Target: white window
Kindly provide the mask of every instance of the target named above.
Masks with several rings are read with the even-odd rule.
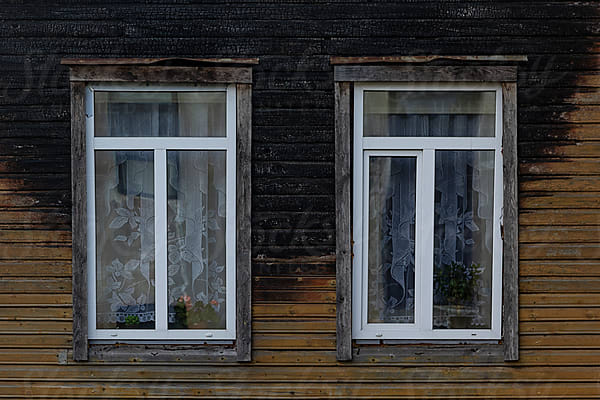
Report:
[[[92,84],[86,87],[88,236],[88,331],[90,339],[107,340],[228,340],[236,339],[236,205],[236,85],[206,86],[186,85]]]
[[[502,89],[500,84],[446,83],[388,84],[356,83],[354,87],[353,206],[353,339],[500,339],[502,314],[502,250],[501,229],[503,184],[502,169]]]

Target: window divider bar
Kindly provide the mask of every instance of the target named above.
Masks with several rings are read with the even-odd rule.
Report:
[[[499,140],[494,137],[363,137],[362,140],[363,149],[367,150],[372,149],[412,149],[435,148],[441,150],[494,150]]]
[[[167,267],[167,180],[167,170],[166,149],[156,149],[154,152],[154,159],[155,209],[155,325],[156,332],[166,332],[168,327],[167,296],[167,282],[168,278]]]
[[[435,192],[435,150],[431,149],[423,149],[421,180],[420,187],[422,197],[417,209],[422,223],[422,229],[417,229],[417,232],[421,235],[420,240],[423,251],[419,251],[419,259],[420,265],[416,267],[422,270],[420,276],[421,280],[419,288],[423,292],[422,301],[422,319],[420,325],[421,329],[428,330],[433,329],[433,265],[434,243],[434,214]]]
[[[134,150],[164,148],[185,150],[187,149],[210,150],[227,150],[229,145],[229,138],[225,137],[93,137],[94,148],[98,150]]]

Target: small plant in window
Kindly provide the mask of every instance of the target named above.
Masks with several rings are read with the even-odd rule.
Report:
[[[213,300],[207,304],[201,301],[199,301],[192,305],[190,296],[184,295],[179,298],[174,306],[175,316],[175,329],[209,329],[218,327],[220,322],[220,317],[215,309],[219,304],[217,301]]]
[[[463,263],[458,263],[453,261],[449,264],[445,264],[438,270],[434,274],[434,291],[444,299],[446,304],[466,305],[473,301],[483,269],[479,264],[472,263],[468,266]]]
[[[140,324],[140,320],[138,316],[136,315],[127,315],[125,319],[125,326],[129,328],[134,327]]]

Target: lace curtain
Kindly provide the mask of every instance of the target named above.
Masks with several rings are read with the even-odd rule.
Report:
[[[96,151],[96,200],[97,328],[102,329],[120,328],[153,329],[155,320],[154,199],[154,163],[152,151]],[[169,328],[225,328],[225,151],[167,151],[167,241],[156,245],[167,247],[168,303]],[[95,111],[102,116],[101,128],[110,136],[222,136],[225,122],[221,116],[224,106],[219,103],[139,103],[113,101],[102,104],[103,109]],[[188,309],[198,310],[197,317],[206,321],[178,321],[175,306],[179,300]]]
[[[493,185],[494,151],[436,151],[434,232],[434,328],[491,327],[491,285],[493,230]],[[415,174],[406,157],[372,157],[370,179],[371,187],[369,257],[369,322],[414,323],[414,274]],[[369,114],[366,121],[371,131],[387,132],[384,136],[481,136],[482,124],[489,125],[489,116],[462,114],[411,115]],[[463,295],[471,290],[472,296],[466,300],[456,298],[456,290],[449,288],[456,284],[463,285]],[[466,316],[466,321],[455,323],[457,313]],[[448,268],[453,268],[450,279],[446,279]],[[373,160],[385,159],[384,163]],[[472,271],[479,268],[479,274]]]

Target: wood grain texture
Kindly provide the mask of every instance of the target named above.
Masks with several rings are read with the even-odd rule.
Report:
[[[89,360],[95,362],[196,362],[211,363],[236,362],[237,358],[237,350],[223,346],[205,346],[199,345],[195,346],[185,345],[130,345],[122,344],[120,345],[91,345],[89,352]]]
[[[339,65],[334,67],[334,81],[382,82],[512,82],[517,80],[517,72],[516,67],[508,66],[459,66],[461,67],[452,66],[351,66]]]
[[[336,114],[335,129],[336,139],[335,143],[336,197],[336,294],[337,312],[337,359],[341,361],[347,361],[352,359],[352,252],[351,201],[351,184],[352,180],[351,157],[352,128],[351,123],[351,90],[349,82],[340,82],[335,84],[335,108]]]
[[[518,236],[519,226],[518,218],[519,214],[518,208],[517,137],[517,96],[515,83],[502,83],[503,112],[503,129],[502,144],[504,185],[503,196],[503,309],[502,323],[503,327],[504,359],[508,361],[516,361],[519,357],[519,324],[518,320],[519,296],[519,240]]]
[[[71,69],[71,81],[94,82],[139,82],[172,83],[252,83],[252,75],[251,68],[237,67],[184,67],[150,66],[85,66],[73,65]]]
[[[237,112],[237,118],[236,139],[237,143],[236,192],[236,288],[237,293],[236,304],[236,349],[238,361],[251,361],[251,329],[252,317],[251,302],[252,282],[251,259],[251,139],[252,115],[251,84],[238,84],[236,92]]]
[[[224,57],[220,58],[199,58],[177,57],[166,57],[164,58],[65,58],[61,60],[61,64],[66,65],[91,65],[95,66],[102,65],[149,65],[163,63],[173,63],[180,62],[204,64],[230,64],[253,65],[258,64],[259,60],[258,58],[228,58]]]
[[[475,62],[525,62],[528,60],[527,56],[511,55],[492,55],[488,56],[468,55],[430,55],[426,56],[375,56],[353,57],[340,57],[332,56],[329,62],[333,65],[344,65],[384,63],[426,63],[439,60],[449,60]]]
[[[72,269],[73,321],[73,358],[77,361],[84,361],[88,359],[88,334],[87,329],[88,325],[87,266],[87,212],[86,177],[86,127],[85,104],[85,82],[71,82],[71,112],[72,116],[71,135],[72,205],[72,259],[73,265]]]
[[[0,394],[7,398],[341,398],[463,398],[598,399],[600,276],[598,269],[600,238],[595,233],[600,225],[598,146],[600,132],[597,115],[599,77],[598,2],[586,1],[379,2],[335,0],[325,2],[291,1],[248,1],[177,3],[145,2],[143,7],[128,0],[85,3],[84,8],[54,0],[22,3],[9,0],[0,9],[0,68],[3,78],[0,99]],[[252,211],[254,277],[252,327],[260,349],[253,348],[251,363],[231,359],[137,360],[134,353],[117,360],[74,362],[70,329],[72,321],[71,266],[68,242],[71,229],[70,138],[69,67],[60,63],[61,58],[261,58],[253,68]],[[456,354],[442,358],[427,351],[427,345],[386,345],[387,353],[357,360],[370,349],[358,346],[353,362],[338,362],[333,339],[336,328],[336,296],[335,96],[331,56],[350,57],[380,57],[424,58],[443,56],[491,57],[502,55],[527,55],[517,74],[519,169],[520,282],[520,334],[526,346],[519,349],[519,361],[504,363],[501,345],[493,358]],[[438,58],[418,65],[459,65],[467,62]],[[206,66],[172,60],[158,64]],[[485,65],[506,65],[501,61],[485,61]]]

